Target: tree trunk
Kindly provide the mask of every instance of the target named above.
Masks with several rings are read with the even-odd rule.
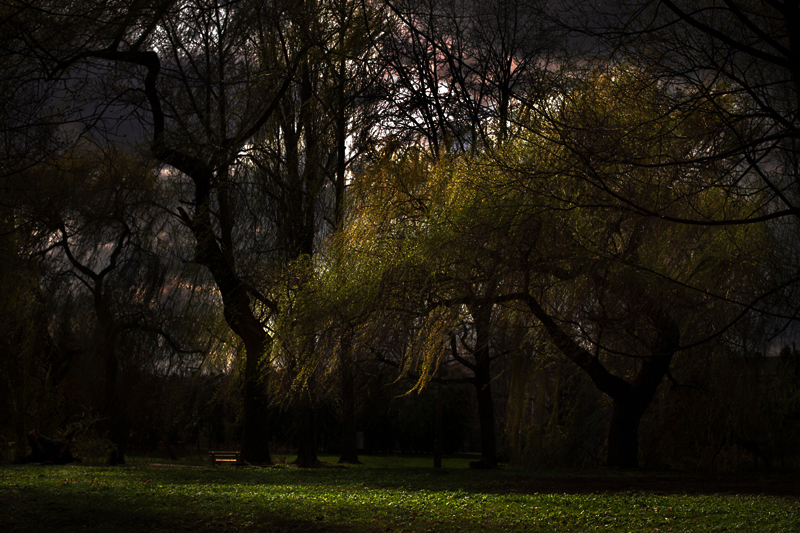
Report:
[[[268,345],[268,337],[264,334],[260,335],[255,331],[241,336],[244,340],[246,352],[245,373],[243,396],[243,430],[241,452],[242,460],[247,463],[258,464],[271,464],[271,455],[269,445],[268,402],[268,371],[262,357]]]
[[[586,372],[600,391],[611,397],[614,403],[609,431],[607,465],[612,467],[627,468],[638,468],[638,429],[640,421],[652,400],[659,385],[667,373],[673,356],[679,346],[680,338],[680,330],[676,322],[654,305],[646,306],[645,311],[658,332],[651,356],[643,359],[640,368],[632,382],[628,382],[621,378],[610,373],[599,360],[574,341],[543,309],[533,297],[526,295],[524,299],[532,313],[540,320],[556,346],[563,354]]]
[[[250,296],[242,280],[237,274],[230,257],[226,255],[215,235],[215,228],[210,215],[212,172],[207,167],[199,167],[192,176],[195,183],[196,210],[193,217],[183,215],[196,240],[195,260],[209,269],[222,297],[224,318],[232,331],[241,338],[245,346],[245,372],[243,388],[243,413],[244,423],[241,454],[242,460],[248,463],[267,464],[272,463],[269,447],[268,412],[268,368],[263,359],[271,340],[250,307]]]
[[[107,461],[108,465],[120,465],[125,464],[125,452],[128,432],[122,403],[118,389],[118,368],[119,364],[116,355],[112,352],[108,357],[106,364],[107,368],[106,377],[107,381],[106,386],[105,404],[108,433],[108,437],[114,447],[110,452]]]
[[[123,414],[123,408],[118,388],[119,362],[116,352],[117,330],[108,307],[102,299],[102,284],[98,284],[96,298],[96,310],[99,321],[102,336],[99,348],[99,353],[104,365],[105,379],[103,400],[104,404],[103,409],[108,437],[113,446],[106,461],[110,465],[116,465],[125,464],[125,447],[127,438],[127,430]]]
[[[352,363],[352,350],[350,334],[346,333],[341,339],[340,350],[340,371],[342,402],[342,432],[341,453],[338,463],[361,464],[357,451],[356,433],[355,390]]]
[[[14,418],[14,422],[16,437],[14,460],[17,461],[24,457],[26,450],[25,444],[26,440],[26,419],[28,400],[28,387],[30,382],[29,373],[29,369],[30,361],[25,357],[15,357],[13,358],[8,358],[10,374],[14,375],[15,380],[18,384],[12,398],[12,415]],[[22,334],[21,331],[5,346],[23,346],[22,341]],[[18,368],[18,373],[13,372]],[[7,353],[11,353],[10,349]]]
[[[223,147],[210,158],[191,155],[202,150],[195,147],[185,153],[176,148],[171,148],[167,142],[164,111],[157,85],[161,68],[161,61],[158,52],[121,51],[116,48],[94,51],[88,55],[114,62],[131,63],[144,67],[147,71],[144,83],[144,94],[149,104],[152,115],[152,153],[157,160],[182,172],[191,179],[194,185],[194,211],[191,215],[179,206],[177,210],[182,221],[191,231],[195,239],[195,261],[209,269],[222,297],[224,317],[231,330],[243,340],[246,352],[245,374],[243,395],[244,427],[241,452],[244,462],[271,463],[267,418],[268,394],[268,368],[261,360],[271,340],[263,326],[250,308],[250,296],[235,268],[231,229],[234,225],[226,191],[227,163],[233,155],[229,152],[235,144],[227,143],[233,136],[227,134],[227,123],[222,119],[218,138],[226,140]],[[291,87],[287,78],[274,98],[273,104],[282,98]],[[278,106],[270,105],[261,120],[263,124],[276,110]],[[218,220],[212,223],[211,208],[216,203],[219,207]],[[212,199],[214,187],[219,185],[217,203]],[[220,117],[229,116],[224,105],[220,109]],[[221,106],[226,96],[219,92]],[[222,231],[221,239],[216,235],[219,227]],[[216,167],[220,162],[225,163],[222,168]]]
[[[495,422],[494,409],[491,388],[491,362],[489,342],[490,338],[490,326],[493,304],[488,304],[484,306],[471,309],[476,331],[476,345],[474,354],[475,364],[473,382],[476,390],[481,439],[481,458],[480,463],[483,468],[497,468]]]
[[[641,366],[628,391],[613,395],[614,405],[609,429],[607,466],[623,468],[638,468],[638,430],[641,419],[649,406],[661,382],[668,371],[671,360],[679,345],[680,331],[675,322],[659,313],[656,323],[660,330],[652,356],[643,360]]]
[[[481,365],[477,365],[474,383],[476,389],[481,440],[481,462],[484,467],[489,468],[493,468],[497,467],[495,420],[493,402],[490,381],[490,375],[488,369],[482,370]],[[488,363],[484,366],[488,367]]]
[[[317,454],[316,423],[316,414],[312,404],[309,388],[304,388],[297,392],[295,406],[297,425],[297,457],[294,463],[300,467],[305,468],[312,468],[319,465],[319,460]],[[313,381],[309,378],[309,382]]]
[[[608,436],[608,444],[607,465],[620,468],[638,468],[638,427],[644,411],[641,406],[631,401],[626,402],[614,400]]]

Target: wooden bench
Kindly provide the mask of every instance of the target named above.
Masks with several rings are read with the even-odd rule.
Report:
[[[241,452],[237,451],[208,451],[208,455],[211,461],[212,466],[214,466],[218,463],[223,463],[230,464],[235,466],[244,464],[241,459]]]

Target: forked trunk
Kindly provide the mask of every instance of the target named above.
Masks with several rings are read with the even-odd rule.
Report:
[[[647,314],[658,333],[650,356],[642,359],[640,369],[631,383],[609,372],[599,359],[574,341],[544,310],[535,298],[526,294],[523,298],[531,311],[541,322],[558,349],[569,359],[586,372],[600,391],[612,398],[614,404],[609,431],[607,466],[623,468],[638,468],[638,430],[641,419],[651,402],[659,385],[668,371],[673,356],[679,347],[680,329],[674,320],[654,305],[645,308]]]
[[[661,330],[653,351],[654,355],[643,360],[637,375],[629,387],[619,389],[616,394],[610,394],[614,401],[609,431],[607,464],[612,467],[625,468],[638,468],[638,430],[641,419],[649,406],[661,382],[668,371],[671,360],[679,345],[679,330],[677,324],[662,316]]]

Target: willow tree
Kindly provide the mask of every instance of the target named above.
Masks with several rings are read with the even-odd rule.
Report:
[[[340,226],[345,215],[344,204],[348,174],[369,141],[379,115],[374,95],[385,71],[376,59],[375,43],[383,29],[382,11],[362,3],[346,0],[303,2],[297,9],[296,24],[283,38],[275,37],[261,53],[269,57],[281,57],[308,50],[298,63],[296,75],[276,104],[275,112],[264,129],[254,136],[246,152],[247,174],[255,185],[253,191],[263,198],[264,224],[273,233],[269,241],[270,252],[264,256],[276,273],[271,284],[265,286],[265,292],[281,312],[270,326],[279,341],[269,349],[268,356],[289,375],[285,394],[291,396],[296,419],[297,463],[306,466],[317,465],[315,434],[315,375],[306,371],[316,360],[315,333],[303,325],[299,328],[294,294],[313,278],[312,264],[326,237]],[[347,461],[356,462],[354,443],[355,431],[350,423],[347,441],[354,444]],[[347,367],[346,355],[340,353],[342,366]],[[351,419],[352,412],[342,418]]]
[[[214,0],[84,4],[56,1],[21,5],[8,18],[28,31],[12,43],[10,57],[29,58],[39,66],[41,78],[69,80],[67,96],[87,105],[74,107],[71,116],[91,135],[113,143],[121,138],[109,132],[118,126],[135,138],[131,144],[145,144],[163,170],[161,178],[173,183],[179,199],[162,198],[162,204],[190,233],[194,250],[192,260],[208,271],[221,299],[224,319],[245,347],[243,391],[244,427],[242,450],[246,462],[270,462],[267,410],[269,402],[269,365],[264,356],[272,342],[269,325],[282,310],[272,296],[283,263],[312,252],[327,218],[333,219],[337,203],[327,191],[343,192],[346,165],[345,140],[358,125],[345,120],[361,93],[362,76],[336,66],[363,62],[365,51],[357,50],[356,35],[364,42],[373,42],[357,21],[368,20],[359,2],[265,2],[246,0],[219,2]],[[333,14],[344,18],[338,27]]]
[[[245,434],[243,452],[249,461],[269,462],[266,409],[259,357],[269,339],[251,305],[252,292],[235,259],[234,214],[229,211],[227,176],[240,148],[262,126],[274,110],[275,86],[291,75],[282,67],[270,69],[254,60],[253,51],[257,25],[270,18],[268,6],[245,2],[158,2],[79,4],[56,1],[24,4],[14,11],[11,21],[27,29],[26,37],[13,42],[13,55],[39,60],[41,78],[68,80],[67,89],[52,102],[58,106],[62,97],[72,120],[82,128],[64,130],[64,137],[86,134],[105,143],[120,140],[109,132],[116,126],[125,126],[136,142],[147,143],[155,160],[185,184],[180,206],[170,205],[177,220],[186,225],[195,241],[195,260],[209,270],[221,295],[227,324],[243,341],[251,356],[247,358],[245,385]],[[243,90],[261,83],[265,90],[257,92]]]
[[[691,224],[757,224],[773,220],[773,227],[782,226],[785,242],[797,242],[800,165],[800,40],[793,29],[800,20],[800,6],[794,1],[757,0],[738,2],[724,0],[699,3],[689,0],[634,0],[609,6],[593,6],[564,21],[570,28],[591,36],[599,56],[608,61],[635,64],[672,89],[668,96],[672,107],[686,114],[697,112],[724,126],[719,133],[726,142],[713,144],[665,164],[686,169],[713,161],[721,168],[726,168],[734,188],[744,184],[752,190],[759,189],[768,207],[734,217],[722,212],[697,211],[676,222]],[[788,282],[792,293],[786,301],[796,300],[798,270],[792,254],[783,254],[782,277],[776,278],[776,287]],[[643,214],[656,217],[667,216],[658,204],[636,202],[642,199],[628,198],[629,205]],[[786,327],[791,327],[793,311],[774,314]],[[735,105],[717,105],[724,100],[735,101]]]
[[[529,113],[527,133],[503,144],[490,155],[432,160],[422,156],[388,156],[360,179],[361,200],[343,240],[352,260],[346,269],[362,279],[361,291],[383,298],[373,312],[376,319],[394,314],[408,330],[397,364],[424,384],[449,356],[458,361],[467,353],[477,386],[482,350],[490,347],[492,331],[460,341],[467,349],[449,347],[464,319],[501,304],[532,318],[554,348],[584,371],[611,403],[607,464],[614,466],[638,466],[638,425],[679,349],[723,333],[734,320],[748,313],[764,273],[759,263],[771,234],[765,226],[683,225],[643,215],[612,193],[616,187],[625,189],[627,199],[635,196],[660,204],[675,218],[702,208],[740,215],[764,208],[761,195],[742,186],[734,193],[717,164],[699,165],[690,172],[652,169],[655,163],[705,148],[724,126],[701,114],[672,112],[658,85],[644,72],[619,66],[607,73],[598,71],[582,80],[572,77],[569,91]],[[576,142],[593,150],[573,150]],[[716,175],[718,187],[706,186]]]
[[[0,287],[0,302],[2,325],[0,347],[5,355],[0,363],[0,377],[5,385],[0,396],[0,404],[7,415],[0,429],[9,442],[15,442],[14,459],[21,459],[25,454],[26,434],[32,424],[46,426],[49,413],[39,411],[40,406],[52,405],[48,398],[56,389],[56,380],[49,377],[61,375],[65,362],[47,333],[49,322],[48,299],[40,287],[44,273],[36,252],[42,246],[41,236],[35,225],[23,223],[20,207],[24,205],[16,194],[16,187],[8,187],[9,183],[3,183],[3,197],[17,205],[0,205]]]
[[[390,133],[393,143],[375,156],[376,166],[357,179],[357,187],[355,202],[396,202],[382,196],[385,184],[375,184],[378,175],[390,180],[410,197],[409,203],[391,204],[389,217],[424,219],[439,231],[445,225],[432,212],[428,212],[429,202],[425,188],[442,186],[442,180],[431,177],[433,167],[441,173],[458,154],[478,154],[511,136],[516,115],[521,107],[519,93],[535,100],[543,89],[550,54],[553,47],[545,20],[538,16],[540,4],[501,0],[486,2],[416,1],[390,2],[391,20],[387,44],[378,48],[392,78],[386,89],[386,118],[383,128]],[[449,345],[454,364],[463,366],[472,377],[449,378],[474,383],[479,400],[478,406],[484,455],[480,464],[489,467],[497,466],[494,406],[491,389],[493,356],[490,338],[496,311],[493,299],[498,278],[492,276],[467,279],[460,275],[461,281],[447,288],[437,287],[434,299],[459,296],[464,300],[463,313],[452,327],[460,330],[458,337],[475,337],[471,342]],[[409,337],[405,340],[414,345],[415,332],[428,321],[418,317],[418,325],[409,316],[402,319],[408,326]],[[413,176],[400,176],[408,171],[389,161],[407,150]],[[406,272],[410,277],[438,266],[421,261]],[[418,190],[410,180],[434,181]]]
[[[433,160],[423,151],[413,150],[400,154],[389,148],[383,153],[379,162],[357,177],[350,195],[351,217],[332,243],[321,283],[330,290],[328,299],[338,315],[353,325],[350,341],[356,349],[370,353],[383,364],[393,366],[401,377],[414,379],[411,390],[419,390],[429,381],[469,383],[475,387],[481,428],[482,466],[497,466],[494,408],[491,388],[493,357],[491,343],[492,318],[502,266],[485,247],[469,248],[454,217],[467,214],[467,209],[457,212],[465,194],[473,198],[466,189],[459,189],[453,174],[464,171],[465,162],[449,157]]]
[[[761,224],[745,227],[703,223],[690,225],[674,222],[704,212],[723,217],[742,218],[766,211],[768,205],[761,191],[730,177],[728,161],[698,159],[692,167],[671,164],[710,149],[738,142],[726,135],[726,123],[717,119],[716,108],[736,105],[735,100],[722,98],[688,112],[671,107],[670,88],[657,83],[650,73],[634,67],[618,66],[600,70],[573,87],[553,111],[543,111],[544,138],[553,145],[546,151],[557,159],[558,178],[542,189],[557,203],[551,205],[562,213],[553,251],[545,254],[550,266],[530,264],[522,284],[523,301],[550,337],[555,348],[585,371],[600,391],[612,399],[607,461],[610,466],[633,467],[638,465],[638,425],[664,376],[669,376],[674,354],[681,349],[724,334],[733,323],[754,312],[753,304],[770,292],[761,282],[770,263],[763,261],[767,243],[776,244],[770,228]],[[652,217],[637,210],[640,205],[657,205],[662,217]],[[539,175],[540,163],[531,160],[531,179]]]
[[[13,195],[16,204],[9,233],[19,243],[22,236],[28,234],[30,280],[37,279],[26,297],[19,297],[19,308],[40,310],[29,317],[27,329],[34,335],[46,382],[61,394],[59,408],[44,400],[36,420],[37,428],[50,434],[57,429],[40,425],[49,417],[64,425],[79,405],[101,416],[102,426],[113,446],[109,459],[112,464],[123,463],[128,432],[126,414],[128,406],[122,390],[139,371],[151,372],[172,355],[188,356],[187,334],[173,327],[183,319],[190,321],[194,314],[189,304],[176,311],[170,292],[180,291],[181,265],[160,254],[159,245],[176,244],[165,236],[169,230],[177,238],[170,216],[152,205],[159,192],[157,170],[144,159],[110,149],[106,154],[83,143],[58,157],[41,162],[13,177]],[[28,343],[24,336],[15,335],[19,352],[24,354]],[[14,363],[22,366],[25,357]]]

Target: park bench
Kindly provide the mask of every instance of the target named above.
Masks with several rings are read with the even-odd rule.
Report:
[[[244,464],[241,459],[241,452],[237,451],[208,451],[208,455],[211,461],[212,466],[214,466],[218,463],[225,463],[233,465],[240,465]]]

